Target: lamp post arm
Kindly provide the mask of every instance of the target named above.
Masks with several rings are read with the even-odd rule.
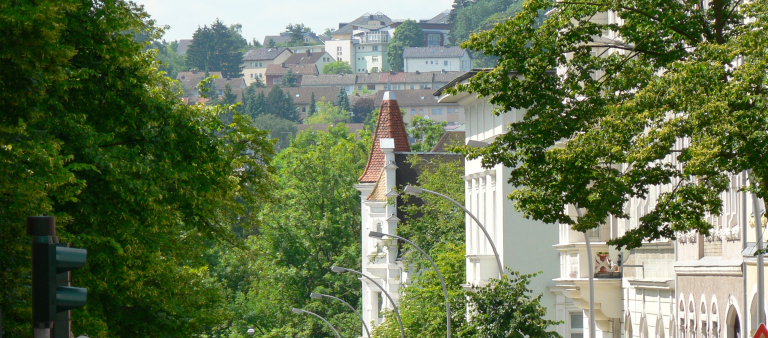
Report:
[[[441,283],[446,302],[445,301],[446,313],[447,337],[450,338],[451,336],[451,317],[450,312],[449,297],[446,286],[445,281],[439,269],[436,264],[428,254],[416,244],[409,240],[400,236],[389,234],[384,234],[387,236],[399,239],[411,245],[421,252],[426,259],[431,263],[439,278]]]
[[[391,297],[382,286],[370,277],[358,271],[348,269],[345,270],[359,275],[369,280],[377,286],[384,294],[390,301],[392,305],[400,326],[401,338],[405,338],[404,329],[399,311],[397,306],[394,301]]]
[[[324,322],[333,330],[337,337],[337,338],[341,338],[341,337],[337,330],[324,318],[312,312],[304,310],[302,310],[303,312],[314,316],[318,318]]]
[[[474,214],[473,214],[460,203],[449,197],[443,194],[429,190],[421,188],[423,192],[431,194],[437,196],[441,197],[451,202],[455,205],[460,208],[476,222],[479,227],[485,235],[494,253],[498,266],[500,276],[505,274],[503,265],[497,250],[493,241],[486,229],[483,225],[477,218]]]
[[[330,295],[324,294],[322,294],[323,297],[327,297],[341,302],[344,304],[354,312],[360,319],[363,324],[363,325],[368,337],[371,337],[370,332],[363,318],[358,311],[347,302],[339,298]]]

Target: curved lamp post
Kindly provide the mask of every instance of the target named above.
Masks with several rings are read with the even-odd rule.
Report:
[[[330,295],[311,292],[310,297],[314,299],[328,298],[336,300],[341,302],[351,309],[359,318],[363,324],[363,326],[366,332],[368,337],[371,337],[370,333],[366,324],[364,320],[358,311],[348,303],[345,301],[339,298]]]
[[[394,238],[399,239],[411,245],[421,252],[424,256],[432,265],[438,276],[440,280],[443,291],[445,298],[446,315],[447,337],[450,338],[451,336],[451,319],[450,312],[449,297],[445,283],[444,279],[439,269],[436,264],[428,254],[417,245],[411,241],[407,239],[400,236],[373,231],[369,232],[369,237],[374,238],[383,239],[383,237],[390,237]]]
[[[589,237],[586,230],[583,233],[584,235],[588,259],[588,275],[589,297],[589,311],[590,323],[589,321],[590,338],[594,338],[596,335],[596,322],[594,310],[594,257],[592,254],[591,245]],[[577,217],[582,218],[583,214],[578,206],[576,206]]]
[[[401,338],[405,338],[404,329],[399,311],[397,306],[392,298],[380,284],[370,277],[358,271],[342,267],[337,266],[333,266],[330,270],[337,273],[341,273],[350,272],[359,275],[366,278],[377,286],[386,296],[390,301],[394,309],[400,328]]]
[[[320,319],[324,322],[333,330],[337,337],[337,338],[341,338],[338,332],[327,320],[320,316],[312,312],[296,308],[292,308],[292,311],[297,314],[309,314],[314,316]]]
[[[441,197],[451,202],[455,205],[460,208],[476,222],[479,227],[485,235],[493,251],[498,265],[499,272],[500,278],[504,273],[504,269],[501,260],[494,243],[486,229],[478,219],[475,215],[474,215],[460,203],[449,197],[443,194],[435,192],[430,190],[417,187],[409,185],[407,185],[404,190],[405,193],[410,195],[417,196],[423,193],[426,193],[440,197]]]

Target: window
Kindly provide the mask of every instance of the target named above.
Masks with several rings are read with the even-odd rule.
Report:
[[[367,85],[367,89],[370,90],[375,90],[375,85]]]
[[[419,109],[419,115],[424,115],[423,110],[424,109]]]
[[[379,321],[382,321],[383,319],[384,305],[384,301],[381,292],[377,292],[377,304]]]
[[[372,47],[372,51],[379,51],[379,46],[377,45],[373,46]]]
[[[223,95],[223,90],[218,90],[218,95],[221,96]]]
[[[432,63],[433,65],[433,61],[429,61],[431,65]]]
[[[251,62],[250,65],[250,67],[254,67],[254,62]]]
[[[570,312],[570,328],[569,332],[571,338],[583,338],[583,316],[581,312]]]
[[[447,114],[451,114],[452,112],[452,108],[447,108]]]
[[[433,108],[432,111],[432,115],[442,115],[443,113],[443,112],[442,108]]]
[[[253,79],[253,74],[250,74],[250,78]]]
[[[306,107],[302,107],[302,112],[305,113],[306,113]]]
[[[263,67],[263,63],[261,62],[259,62],[258,65],[259,67]]]
[[[415,109],[411,109],[411,115],[415,115],[416,113]]]
[[[280,85],[281,83],[281,78],[277,78],[273,80],[273,84],[276,85]]]
[[[343,47],[339,46],[337,48],[337,57],[341,57],[342,55],[342,48]]]
[[[372,57],[372,63],[378,63],[378,58],[379,57],[376,56]]]
[[[358,90],[362,91],[362,85],[358,85]]]
[[[428,64],[429,62],[430,61],[425,61],[425,64]]]
[[[444,63],[445,66],[449,66],[447,65],[449,64],[447,60],[445,60]]]
[[[427,45],[430,46],[439,46],[440,44],[440,35],[438,34],[428,34],[427,39]]]

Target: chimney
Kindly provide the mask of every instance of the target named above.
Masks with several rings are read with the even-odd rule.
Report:
[[[416,70],[415,73],[416,75],[420,75],[421,74],[419,70]]]
[[[311,56],[311,52],[310,49],[307,49],[306,53],[307,57]]]
[[[284,62],[281,64],[282,68],[286,68],[286,64]]]
[[[443,69],[440,71],[444,74],[447,72],[445,71],[447,70]]]
[[[395,71],[390,71],[390,75],[396,75]]]

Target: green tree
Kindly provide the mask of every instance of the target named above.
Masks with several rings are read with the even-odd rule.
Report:
[[[308,124],[318,124],[327,123],[332,124],[340,122],[344,123],[349,122],[350,118],[350,112],[342,109],[328,102],[322,101],[317,104],[317,112],[306,118],[304,122]]]
[[[249,325],[254,327],[260,337],[283,337],[298,334],[306,336],[324,336],[333,335],[322,322],[308,320],[291,313],[291,307],[305,308],[323,314],[345,337],[359,334],[359,319],[341,304],[319,300],[312,300],[308,297],[310,292],[316,291],[335,295],[357,307],[360,301],[360,285],[355,276],[348,274],[336,274],[330,271],[332,264],[353,268],[360,267],[360,227],[359,192],[353,187],[365,166],[370,140],[369,134],[359,139],[352,135],[342,123],[326,132],[309,130],[298,134],[288,148],[282,150],[274,162],[277,171],[274,177],[277,195],[273,203],[263,207],[260,214],[261,224],[258,234],[249,238],[248,245],[253,252],[247,260],[231,259],[232,264],[245,261],[248,266],[248,285],[235,302],[233,329],[238,328],[241,335]]]
[[[221,97],[221,100],[223,104],[227,105],[231,105],[237,103],[237,95],[232,92],[232,88],[230,84],[228,82],[226,85],[225,83],[225,88]]]
[[[196,68],[203,71],[220,71],[224,77],[238,77],[242,76],[240,69],[242,63],[243,51],[247,46],[247,41],[240,35],[240,25],[234,25],[230,27],[225,26],[223,22],[218,19],[209,27],[207,25],[197,29],[193,35],[192,41],[186,53],[186,65],[191,68]]]
[[[289,34],[290,42],[290,46],[304,46],[304,38],[305,34],[310,33],[311,29],[303,24],[292,24],[290,23],[286,26],[286,30]]]
[[[290,121],[297,122],[299,121],[299,113],[289,92],[283,92],[278,85],[272,86],[272,88],[266,98],[265,113],[279,117]]]
[[[387,60],[392,70],[397,71],[403,71],[403,52],[405,47],[419,47],[424,45],[424,33],[416,21],[412,20],[406,20],[396,28],[394,35],[387,50]]]
[[[322,71],[323,74],[350,74],[354,73],[352,68],[348,62],[339,60],[340,61],[331,62],[324,65]]]
[[[350,102],[347,94],[344,88],[340,87],[336,102],[335,104],[341,109],[348,112],[351,111]]]
[[[269,48],[275,48],[276,46],[276,45],[275,41],[271,38],[269,38],[265,43],[266,47]]]
[[[510,277],[505,276],[502,280],[492,279],[488,285],[466,293],[467,300],[472,306],[473,312],[472,319],[466,324],[461,333],[465,337],[487,337],[491,338],[522,337],[560,338],[561,337],[556,331],[547,331],[553,328],[560,322],[544,319],[548,309],[540,304],[541,294],[532,298],[529,286],[531,279],[537,274],[523,274],[509,270]]]
[[[157,50],[156,58],[161,64],[158,69],[166,72],[168,77],[175,80],[178,72],[187,70],[186,64],[184,56],[177,54],[178,41],[174,41],[169,43],[164,41],[157,41],[153,42],[150,48]]]
[[[260,129],[269,131],[270,138],[277,140],[276,145],[276,151],[278,152],[288,147],[292,138],[297,134],[297,130],[296,123],[273,115],[262,114],[253,119],[254,126]]]
[[[298,77],[293,73],[292,68],[289,68],[285,74],[281,77],[281,82],[280,82],[283,87],[297,87]]]
[[[17,337],[29,336],[29,238],[24,233],[24,217],[46,213],[57,216],[57,233],[62,241],[88,250],[88,266],[72,274],[73,284],[88,288],[88,305],[73,311],[73,333],[107,337],[202,335],[228,318],[223,288],[212,276],[202,256],[210,244],[233,240],[230,226],[243,210],[243,204],[258,205],[269,196],[272,143],[239,115],[231,125],[224,125],[218,117],[224,112],[219,107],[187,106],[178,101],[177,86],[159,70],[154,54],[137,37],[141,31],[151,42],[161,35],[138,5],[122,1],[95,2],[76,0],[27,2],[5,7],[0,19],[4,49],[0,52],[0,81],[5,89],[0,95],[4,110],[0,117],[0,245],[7,258],[0,262],[0,295],[5,335]]]
[[[317,112],[317,108],[315,96],[314,92],[312,92],[311,95],[310,103],[308,111],[308,116],[312,116],[313,115]]]
[[[765,200],[768,196],[768,134],[753,132],[764,128],[768,113],[761,102],[767,100],[762,78],[768,68],[764,45],[768,38],[762,29],[767,23],[768,1],[757,1],[745,4],[729,1],[712,2],[708,10],[689,3],[646,0],[630,4],[600,1],[587,4],[558,3],[547,19],[540,23],[538,13],[552,5],[550,1],[529,1],[517,16],[490,31],[473,36],[465,46],[501,57],[495,69],[479,74],[458,89],[487,96],[498,112],[526,108],[524,119],[509,126],[509,131],[486,149],[472,151],[472,157],[482,154],[484,166],[502,163],[512,168],[509,183],[520,188],[510,196],[527,217],[551,223],[569,224],[580,232],[599,226],[607,217],[628,218],[624,206],[631,197],[646,198],[651,186],[672,186],[657,197],[658,203],[640,219],[640,224],[610,244],[634,248],[649,240],[675,237],[675,232],[696,230],[706,235],[712,227],[703,216],[722,212],[720,193],[729,188],[730,176],[750,171],[752,180],[747,188]],[[591,16],[610,11],[622,19],[622,25],[586,21]],[[563,212],[564,205],[576,205],[586,212],[576,220]],[[607,43],[596,38],[603,32],[620,36],[622,43]],[[551,76],[549,69],[564,69],[562,76]],[[609,53],[608,47],[625,53]],[[563,146],[554,146],[563,140],[569,140]]]
[[[416,143],[412,144],[411,147],[412,151],[417,152],[427,152],[431,150],[445,133],[445,127],[447,126],[447,122],[443,121],[439,122],[431,119],[418,116],[413,116],[410,123],[412,125],[407,129],[408,135],[416,139]]]
[[[257,83],[253,82],[243,92],[242,100],[242,104],[239,109],[243,114],[251,117],[251,119],[255,119],[256,117],[265,113],[266,109],[266,97],[263,91],[259,91],[256,94],[256,90],[258,87]]]
[[[366,97],[361,97],[357,98],[352,106],[352,114],[351,123],[364,123],[368,117],[373,111],[375,107],[375,99],[371,96]]]

